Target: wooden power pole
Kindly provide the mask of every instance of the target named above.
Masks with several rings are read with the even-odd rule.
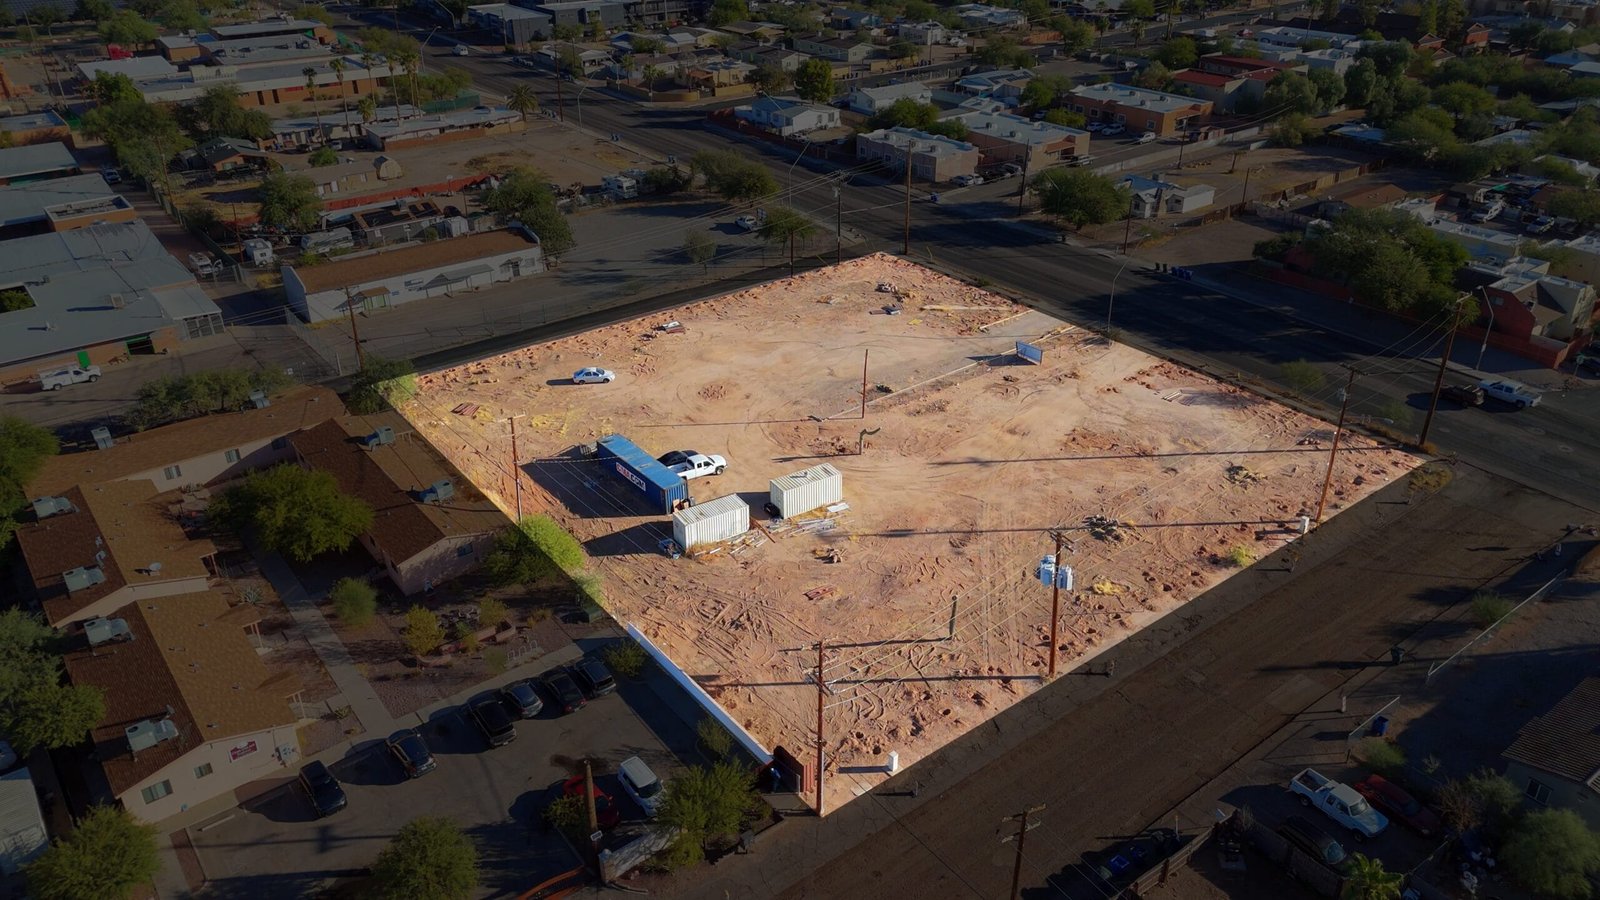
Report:
[[[1354,381],[1358,373],[1355,367],[1348,367],[1349,374],[1333,441],[1326,473],[1314,520],[1317,525],[1321,523],[1329,490],[1331,485],[1331,480],[1350,401]]]
[[[815,676],[817,688],[816,723],[816,767],[817,813],[820,818],[825,811],[824,790],[824,702],[827,689],[823,674],[825,642],[819,638],[817,645],[817,666]]]
[[[905,192],[904,207],[903,245],[903,255],[909,256],[910,251],[909,242],[911,226],[912,157],[912,151],[909,143],[906,152]]]
[[[359,336],[354,308],[354,302],[349,287],[345,287],[346,306],[349,317],[351,335],[355,348],[359,371],[365,369],[364,353]]]
[[[868,367],[868,361],[870,350],[864,350],[863,363],[863,370],[861,388],[861,405],[859,418],[864,420],[866,411],[867,399]]]
[[[1435,383],[1431,396],[1429,408],[1417,442],[1419,448],[1425,444],[1438,403],[1447,366],[1451,354],[1459,320],[1460,303],[1458,303],[1452,317],[1451,325],[1440,361]]]
[[[519,414],[509,416],[511,448],[511,474],[513,482],[515,517],[514,522],[520,523],[523,516],[522,499],[522,493],[520,481],[520,458],[518,454],[517,437],[515,421]]]
[[[1055,534],[1055,570],[1052,574],[1052,611],[1049,630],[1050,642],[1048,661],[1048,677],[1053,679],[1057,672],[1058,638],[1058,626],[1060,615],[1060,578],[1059,574],[1062,561],[1063,537],[1058,530]]]
[[[1015,839],[1016,849],[1011,890],[1011,900],[1019,900],[1025,838],[1026,833],[1039,825],[1036,820],[1030,824],[1029,817],[1043,811],[1046,807],[1041,804],[1004,818],[1001,823],[1018,822],[1018,830],[1013,834],[1007,835],[1001,839],[1002,844]]]

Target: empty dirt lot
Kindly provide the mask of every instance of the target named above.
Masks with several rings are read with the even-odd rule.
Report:
[[[666,316],[620,324],[423,376],[407,416],[479,485],[511,509],[509,417],[516,416],[524,511],[555,515],[584,541],[605,579],[608,610],[654,639],[763,744],[804,750],[814,742],[815,688],[806,679],[818,638],[829,642],[826,730],[831,771],[880,766],[891,749],[909,764],[1038,688],[1046,669],[1050,593],[1031,574],[1061,529],[1077,590],[1063,593],[1062,670],[1237,572],[1228,556],[1265,556],[1293,538],[1295,517],[1316,506],[1332,430],[1324,423],[908,263],[880,255],[691,305]],[[656,550],[671,522],[576,448],[616,431],[654,454],[686,448],[728,457],[727,473],[690,482],[697,502],[737,492],[751,505],[755,532],[709,556],[671,560]],[[823,524],[772,523],[760,510],[770,479],[825,461],[842,471],[847,509]],[[1350,437],[1334,474],[1329,510],[1336,511],[1410,470],[1414,458]],[[830,781],[831,806],[882,779],[864,772]],[[572,386],[570,373],[591,364],[616,371],[613,384]],[[1044,365],[1023,365],[1010,354],[1017,339],[1045,346]],[[900,315],[872,314],[897,300],[878,284],[894,285],[903,299]],[[1122,523],[1095,535],[1083,526],[1090,515]],[[871,402],[858,419],[864,361]],[[676,334],[654,330],[670,317],[686,326]]]

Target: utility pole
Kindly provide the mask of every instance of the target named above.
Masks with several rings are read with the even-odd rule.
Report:
[[[1241,205],[1248,203],[1248,184],[1253,170],[1247,166],[1243,183],[1243,188],[1241,196]]]
[[[836,184],[833,188],[834,198],[836,202],[836,264],[842,264],[842,191],[841,186]]]
[[[598,853],[598,842],[595,837],[600,833],[597,814],[594,779],[590,760],[585,759],[584,764],[585,791],[591,849],[592,853]]]
[[[870,350],[864,350],[863,363],[863,369],[861,389],[861,401],[860,414],[859,418],[864,420],[865,416],[867,399],[868,361]]]
[[[1130,199],[1129,209],[1125,217],[1125,230],[1124,239],[1122,245],[1121,254],[1126,256],[1131,237],[1131,226],[1133,218],[1133,213],[1132,200]]]
[[[1419,447],[1425,444],[1438,403],[1447,366],[1460,318],[1461,301],[1458,299],[1452,318],[1450,327],[1436,376],[1436,381],[1431,395],[1429,408],[1417,442]]]
[[[352,340],[355,346],[355,351],[358,363],[358,371],[365,369],[364,353],[359,336],[354,308],[354,302],[348,285],[345,289],[347,311],[349,318]]]
[[[1029,823],[1030,816],[1043,811],[1046,807],[1041,804],[1002,819],[1002,825],[1011,822],[1018,822],[1018,829],[1016,833],[1002,838],[1001,843],[1016,840],[1016,850],[1010,900],[1020,900],[1020,882],[1026,833],[1039,825],[1037,821]]]
[[[560,54],[560,45],[557,44],[554,61],[556,88],[558,100],[558,120],[564,123],[564,105],[562,85],[563,77],[562,66],[562,62]]]
[[[824,800],[824,699],[827,688],[823,676],[823,667],[825,644],[820,638],[817,644],[817,667],[815,676],[817,685],[816,728],[816,767],[817,813],[819,817],[823,816],[825,807]]]
[[[1019,187],[1017,212],[1019,216],[1023,214],[1024,210],[1024,202],[1026,194],[1029,163],[1029,154],[1025,152],[1023,156],[1023,161],[1021,183]]]
[[[1319,525],[1321,523],[1342,434],[1342,428],[1346,418],[1357,370],[1353,367],[1347,366],[1350,374],[1344,391],[1339,418],[1337,423],[1324,482],[1318,504],[1314,522]]]
[[[1056,675],[1057,669],[1058,637],[1058,626],[1060,614],[1060,579],[1058,575],[1052,574],[1052,611],[1050,623],[1050,643],[1048,661],[1048,677],[1053,679]],[[1058,573],[1062,562],[1062,551],[1063,539],[1060,531],[1056,531],[1054,535],[1056,568]]]
[[[513,414],[508,419],[510,426],[511,450],[511,473],[514,486],[515,506],[515,522],[520,522],[523,516],[522,501],[522,493],[520,481],[520,458],[518,454],[515,421],[521,414]]]
[[[911,196],[912,174],[912,152],[911,147],[908,143],[906,154],[905,191],[904,214],[903,255],[908,256],[910,252],[909,243],[911,223]]]

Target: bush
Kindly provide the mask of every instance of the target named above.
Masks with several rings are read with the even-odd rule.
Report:
[[[1492,591],[1478,590],[1472,595],[1469,602],[1472,615],[1480,627],[1488,627],[1501,619],[1512,611],[1514,604],[1507,598]]]
[[[478,602],[479,622],[484,626],[493,625],[498,626],[507,619],[508,611],[506,604],[492,597],[485,597]]]
[[[603,610],[605,598],[602,579],[597,573],[587,572],[579,572],[573,576],[573,582],[578,591],[580,602],[590,603]]]
[[[352,378],[351,385],[346,401],[351,411],[361,415],[366,415],[402,405],[416,395],[417,389],[414,368],[410,360],[388,360],[368,354],[364,367]]]
[[[377,593],[373,587],[361,580],[347,577],[339,580],[333,587],[329,596],[335,612],[344,623],[352,627],[362,627],[371,622],[377,611]]]
[[[1405,751],[1399,745],[1381,737],[1369,737],[1359,741],[1354,752],[1366,765],[1379,773],[1389,777],[1397,775],[1404,770],[1406,759]]]
[[[564,832],[575,834],[582,833],[587,823],[587,806],[583,796],[561,796],[551,802],[545,809],[544,816],[547,822]]]
[[[1286,252],[1298,243],[1298,239],[1290,235],[1281,235],[1255,243],[1253,249],[1253,255],[1258,258],[1274,260],[1280,260]]]
[[[1254,552],[1250,548],[1243,545],[1238,545],[1229,550],[1225,558],[1226,562],[1231,566],[1237,568],[1249,567],[1255,560]]]
[[[714,719],[707,717],[700,720],[696,728],[696,733],[700,743],[715,759],[720,760],[728,756],[732,749],[734,741],[732,737],[724,727]]]
[[[556,521],[547,516],[539,515],[526,518],[497,535],[495,547],[485,561],[485,569],[493,583],[504,585],[518,584],[530,586],[559,573],[576,573],[581,571],[587,558],[581,544]]]
[[[635,678],[640,675],[648,658],[644,649],[632,640],[623,640],[608,646],[603,652],[604,659],[611,671],[620,676]]]
[[[435,614],[422,606],[414,606],[406,613],[404,629],[404,642],[413,655],[419,658],[428,654],[444,643],[445,633]]]
[[[1306,360],[1302,359],[1282,364],[1280,370],[1282,377],[1291,389],[1301,394],[1310,394],[1320,389],[1325,383],[1325,377],[1321,370]]]
[[[1585,900],[1593,895],[1591,878],[1600,872],[1600,839],[1576,812],[1568,809],[1542,809],[1530,814],[1514,828],[1500,855],[1518,882],[1541,895],[1572,900]]]
[[[337,152],[330,147],[325,145],[312,152],[308,157],[307,161],[311,167],[321,167],[334,165],[338,163],[339,159]]]

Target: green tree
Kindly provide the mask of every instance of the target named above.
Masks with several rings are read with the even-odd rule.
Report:
[[[108,806],[97,806],[91,808],[67,835],[58,839],[24,870],[30,895],[38,900],[126,900],[137,890],[148,886],[160,869],[155,827],[135,821],[124,809]]]
[[[988,39],[984,44],[973,52],[973,59],[980,64],[997,67],[1026,68],[1037,64],[1037,60],[1031,52],[1009,37],[997,36]]]
[[[807,239],[816,233],[818,229],[814,222],[804,214],[790,206],[776,206],[770,210],[758,230],[759,236],[768,243],[788,245],[790,271],[792,276],[795,266],[795,245],[797,241]]]
[[[1046,111],[1044,121],[1051,124],[1082,129],[1086,123],[1086,118],[1083,114],[1073,112],[1060,108],[1054,108]]]
[[[1056,29],[1060,32],[1064,52],[1070,55],[1089,49],[1094,43],[1096,36],[1094,28],[1086,22],[1069,18]]]
[[[1156,13],[1154,0],[1129,0],[1120,7],[1122,12],[1131,19],[1150,19],[1155,17]]]
[[[575,242],[565,215],[557,205],[555,196],[548,186],[548,179],[543,173],[531,168],[519,167],[507,174],[498,185],[487,192],[483,199],[484,207],[510,221],[518,222],[538,236],[544,254],[548,257],[557,258],[573,247]]]
[[[264,224],[290,231],[305,232],[314,230],[319,223],[322,207],[314,182],[305,175],[279,171],[271,173],[263,178],[259,188],[259,219]]]
[[[115,5],[109,0],[77,0],[73,15],[74,19],[82,21],[92,21],[97,23],[114,15],[116,11]],[[10,25],[6,21],[4,25]]]
[[[102,38],[107,42],[136,47],[154,42],[159,34],[157,26],[132,11],[124,9],[120,10],[110,17],[100,22],[97,29]]]
[[[48,458],[57,454],[59,446],[57,440],[51,432],[13,416],[0,416],[0,552],[9,546],[13,533],[30,501],[25,487],[40,471]]]
[[[440,817],[422,817],[407,823],[379,856],[372,869],[376,897],[382,900],[465,900],[475,895],[479,884],[478,853],[470,837],[451,819]]]
[[[793,79],[796,92],[800,98],[813,102],[821,103],[830,100],[836,92],[832,67],[827,61],[819,58],[809,58],[794,73]]]
[[[1155,90],[1165,90],[1172,85],[1173,77],[1171,70],[1161,62],[1155,60],[1136,74],[1132,80],[1134,85]]]
[[[641,79],[645,84],[648,92],[653,97],[655,86],[664,73],[660,67],[653,65],[646,65],[641,73]]]
[[[1049,170],[1035,177],[1033,187],[1040,197],[1041,209],[1047,214],[1062,220],[1078,229],[1091,224],[1101,224],[1119,219],[1128,214],[1131,200],[1131,193],[1126,187],[1081,168]]]
[[[330,591],[329,597],[335,612],[344,623],[352,627],[362,627],[371,622],[375,616],[377,608],[377,592],[371,585],[361,579],[346,577],[336,582]]]
[[[1496,105],[1496,98],[1483,88],[1464,82],[1453,82],[1434,88],[1431,102],[1458,118],[1478,113],[1487,113],[1493,111]]]
[[[437,648],[446,641],[446,633],[437,616],[431,611],[421,606],[412,606],[404,616],[403,638],[408,650],[416,657],[420,659]]]
[[[1274,77],[1267,87],[1264,94],[1264,103],[1266,110],[1275,115],[1294,113],[1312,115],[1319,112],[1319,106],[1316,86],[1305,76],[1297,73],[1285,71]]]
[[[1164,42],[1156,52],[1154,57],[1170,70],[1183,69],[1194,65],[1199,57],[1197,45],[1193,38],[1185,36],[1170,39]]]
[[[372,527],[375,512],[363,500],[344,494],[331,472],[305,469],[290,462],[250,474],[243,483],[224,494],[213,514],[237,527],[251,529],[266,547],[304,564],[324,552],[346,550],[359,535]]]
[[[1338,107],[1345,97],[1347,88],[1343,77],[1331,70],[1313,69],[1306,76],[1314,87],[1318,114],[1325,114]]]
[[[0,292],[0,313],[18,311],[31,308],[35,305],[31,297],[25,289],[19,288]]]
[[[524,518],[514,526],[498,533],[495,546],[485,561],[485,571],[494,584],[532,586],[561,573],[574,574],[582,571],[587,563],[587,555],[581,543],[549,516],[539,515]]]
[[[311,153],[307,158],[308,163],[312,168],[329,166],[337,164],[339,160],[339,154],[330,146],[324,145]]]
[[[157,19],[164,28],[173,31],[204,31],[209,25],[207,18],[191,0],[169,0],[159,12]]]
[[[79,743],[105,713],[103,699],[97,687],[66,685],[62,681],[63,666],[55,633],[39,619],[14,607],[0,614],[0,729],[23,756],[40,747],[52,749]]]
[[[769,94],[774,94],[782,91],[790,84],[790,75],[778,66],[768,63],[764,63],[748,74],[748,81],[759,91]]]
[[[926,130],[939,121],[939,112],[937,107],[928,103],[921,103],[909,98],[901,98],[874,115],[869,122],[869,127],[875,129],[901,127]]]
[[[1285,147],[1297,147],[1302,145],[1307,138],[1316,132],[1315,127],[1304,114],[1292,113],[1282,117],[1272,125],[1269,131],[1270,139],[1275,145]]]
[[[733,204],[754,201],[778,192],[777,180],[765,166],[735,151],[702,151],[695,154],[691,163],[692,169],[702,175],[708,188]]]
[[[718,248],[716,240],[704,231],[690,230],[685,233],[684,248],[685,254],[690,263],[702,265],[703,272],[708,272],[709,263],[715,258]]]
[[[683,861],[694,861],[703,858],[704,848],[711,843],[726,840],[739,833],[746,821],[759,809],[762,802],[755,788],[754,776],[744,767],[732,762],[719,762],[710,767],[695,767],[667,783],[658,819],[662,824],[682,829],[669,855],[677,855]]]
[[[1600,191],[1590,190],[1569,190],[1554,194],[1546,203],[1546,211],[1553,216],[1573,219],[1586,225],[1590,225],[1600,221]]]
[[[411,360],[394,360],[368,355],[363,369],[353,377],[345,402],[351,411],[361,415],[376,413],[388,408],[397,408],[412,399],[418,393],[415,372]]]
[[[1568,809],[1548,808],[1529,813],[1513,828],[1499,855],[1514,878],[1525,887],[1542,895],[1569,900],[1585,900],[1593,894],[1591,879],[1600,873],[1600,839],[1576,812]]]
[[[530,114],[537,113],[541,107],[536,92],[529,86],[522,83],[513,88],[507,96],[507,108],[519,113],[525,123]]]
[[[715,28],[732,23],[750,19],[750,11],[746,0],[714,0],[708,20],[711,27]]]
[[[657,166],[646,171],[642,184],[648,193],[664,196],[680,193],[688,188],[692,181],[692,174],[681,171],[675,167]]]
[[[1069,76],[1044,74],[1032,78],[1021,92],[1020,99],[1023,105],[1035,110],[1045,109],[1055,106],[1058,101],[1071,90],[1073,83]]]
[[[1362,59],[1348,69],[1344,75],[1345,87],[1345,98],[1349,105],[1356,107],[1365,107],[1371,100],[1379,78],[1376,65],[1369,59]]]

